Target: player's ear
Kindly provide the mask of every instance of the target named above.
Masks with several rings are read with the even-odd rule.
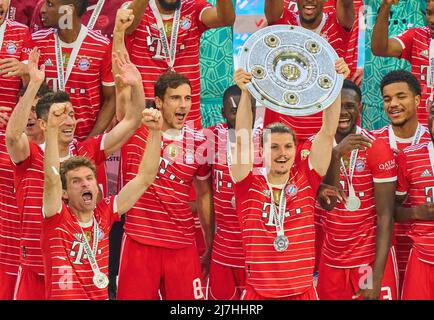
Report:
[[[155,99],[155,105],[158,110],[162,111],[163,102],[161,98],[157,97]]]
[[[47,128],[47,124],[46,121],[42,120],[44,119],[38,118],[37,121],[37,123],[41,129],[45,132]]]

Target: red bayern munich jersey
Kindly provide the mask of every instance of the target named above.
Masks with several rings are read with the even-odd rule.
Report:
[[[400,42],[403,49],[400,59],[401,58],[405,59],[411,63],[411,72],[418,78],[422,91],[422,100],[417,110],[418,116],[419,123],[427,123],[428,116],[428,112],[426,108],[426,100],[430,97],[431,90],[427,85],[428,70],[429,64],[429,49],[431,36],[430,27],[426,26],[421,28],[413,28],[406,31],[400,35],[394,38]]]
[[[238,217],[235,208],[234,183],[230,175],[227,160],[227,143],[228,127],[226,123],[222,123],[208,129],[213,131],[215,137],[216,155],[212,165],[212,180],[215,217],[217,229],[214,239],[213,246],[212,259],[218,263],[226,266],[244,268],[244,256],[241,233]]]
[[[397,253],[397,259],[398,267],[400,274],[404,274],[406,268],[409,255],[412,247],[412,243],[411,239],[407,235],[409,231],[411,226],[411,222],[396,222],[394,226],[395,245]],[[386,144],[390,146],[389,131],[390,124],[380,129],[372,131],[372,134],[377,138],[383,140]],[[397,150],[393,150],[396,156],[399,150],[400,151],[412,145],[414,137],[403,139],[396,137]],[[422,132],[419,141],[414,144],[417,144],[431,141],[431,137],[429,131],[426,127],[419,124],[421,128]],[[409,206],[405,201],[402,205]]]
[[[348,77],[350,80],[357,68],[358,60],[358,53],[359,27],[359,15],[363,13],[363,0],[353,0],[355,15],[355,19],[349,40],[344,58],[350,70],[350,74]],[[324,12],[336,12],[336,0],[328,0],[324,5]]]
[[[408,147],[398,154],[398,182],[396,191],[397,195],[407,195],[406,205],[416,207],[428,203],[434,202],[434,171],[430,159],[429,150],[432,149],[434,154],[432,141]],[[413,252],[419,260],[430,264],[434,264],[434,221],[429,221],[413,220],[408,235],[413,241]]]
[[[204,10],[212,6],[204,0],[183,0],[182,4],[180,22],[176,52],[176,57],[174,67],[175,71],[185,76],[190,80],[192,89],[192,106],[186,121],[194,121],[194,128],[201,128],[200,97],[200,71],[199,58],[200,38],[203,32],[209,28],[201,22],[201,16]],[[155,96],[154,91],[154,84],[157,78],[168,69],[168,64],[165,57],[165,53],[162,46],[156,20],[149,5],[137,29],[131,35],[126,37],[126,41],[131,60],[137,67],[142,75],[145,96],[147,100],[154,100]],[[165,22],[166,33],[170,45],[170,39],[173,17]]]
[[[43,253],[46,282],[47,299],[54,300],[108,300],[108,289],[98,289],[93,282],[94,273],[89,262],[84,246],[84,241],[81,229],[77,218],[68,205],[62,202],[62,209],[54,216],[43,220],[42,227],[41,244]],[[99,202],[94,210],[94,216],[98,226],[98,243],[96,259],[100,271],[108,277],[109,239],[109,234],[113,223],[120,220],[117,212],[115,196]],[[83,231],[91,234],[89,245],[93,247],[93,223],[87,227],[83,226]]]
[[[22,216],[21,251],[21,263],[33,269],[35,273],[43,274],[43,265],[41,247],[40,243],[42,223],[43,219],[42,214],[43,187],[44,175],[43,167],[44,153],[43,148],[30,141],[30,156],[22,162],[18,164],[14,167],[15,173],[15,185],[19,212]],[[88,139],[84,142],[72,142],[70,146],[70,154],[73,156],[77,155],[84,156],[90,159],[97,165],[103,163],[106,159],[103,147],[103,135]]]
[[[124,229],[126,234],[141,244],[176,249],[183,248],[195,243],[195,226],[192,211],[188,204],[194,176],[202,181],[208,178],[211,170],[205,155],[206,148],[204,135],[197,131],[185,126],[180,135],[174,139],[163,134],[160,162],[158,173],[154,183],[150,186],[127,214]],[[121,159],[123,182],[127,183],[136,176],[142,156],[146,147],[147,134],[148,130],[146,126],[142,126],[122,149]]]
[[[265,111],[264,127],[271,123],[279,121],[287,125],[295,131],[297,138],[300,142],[303,142],[313,135],[317,134],[321,127],[322,123],[322,112],[317,113],[309,116],[301,117],[293,117],[279,114],[267,108]],[[346,48],[350,36],[350,32],[346,31],[338,22],[334,13],[323,13],[323,18],[318,33],[326,39],[335,50],[340,57],[345,57]],[[299,15],[290,10],[286,5],[282,17],[273,25],[280,24],[286,24],[299,26]]]
[[[265,177],[261,175],[253,175],[252,171],[243,181],[235,184],[236,205],[242,231],[243,245],[246,256],[246,283],[253,287],[255,291],[263,297],[272,298],[278,298],[301,294],[310,289],[313,284],[315,232],[314,223],[314,207],[317,190],[322,178],[311,168],[307,159],[292,165],[289,182],[285,188],[286,208],[284,223],[285,236],[289,239],[289,246],[287,250],[282,252],[277,252],[273,244],[276,237],[276,215],[270,210],[271,200],[269,189]]]
[[[20,216],[18,213],[16,197],[14,186],[14,176],[12,163],[5,144],[5,134],[0,131],[0,217],[0,268],[7,273],[10,274],[16,275],[18,271],[20,251],[20,227],[21,229]]]
[[[85,140],[93,128],[103,103],[103,99],[101,91],[101,84],[104,86],[114,86],[114,82],[112,73],[111,50],[111,45],[109,40],[95,31],[86,29],[82,24],[82,32],[88,31],[79,51],[70,76],[66,84],[66,91],[69,95],[74,108],[75,116],[78,119],[75,133],[75,137],[80,141]],[[58,88],[57,63],[55,51],[55,46],[54,29],[50,29],[38,31],[32,35],[34,45],[38,47],[41,51],[40,64],[45,64],[45,71],[47,83],[57,92]],[[72,51],[73,44],[61,43],[63,53]]]
[[[118,9],[122,6],[125,1],[123,0],[105,0],[100,13],[93,29],[94,30],[99,32],[106,37],[110,39],[113,37],[113,32],[116,19],[116,14]],[[41,16],[40,12],[42,7],[46,0],[40,0],[36,6],[34,10],[32,10],[33,14],[29,25],[32,32],[35,32],[43,29],[44,28],[41,20]],[[90,19],[99,0],[88,0],[88,6],[86,11],[81,18],[82,23],[87,26]],[[32,0],[33,3],[37,0]]]
[[[332,211],[322,211],[322,224],[325,235],[322,250],[322,258],[327,265],[339,268],[351,268],[374,263],[376,248],[376,233],[377,215],[375,206],[374,183],[383,183],[396,181],[397,177],[395,158],[391,149],[381,140],[376,138],[367,130],[358,128],[358,132],[372,140],[372,147],[366,150],[359,150],[357,158],[352,182],[356,195],[361,201],[361,206],[359,210],[352,212],[346,209],[344,204],[338,201]],[[340,169],[340,183],[343,191],[348,195],[348,182]],[[349,172],[348,165],[346,165],[347,174]]]
[[[4,23],[7,25],[4,33],[4,37],[0,52],[0,59],[10,58],[14,58],[20,61],[28,61],[28,55],[31,49],[31,37],[27,26],[8,19]],[[21,87],[21,78],[17,76],[10,78],[6,78],[0,75],[0,96],[1,106],[13,109],[16,105],[18,100],[18,94]],[[10,117],[11,112],[6,112]],[[1,131],[6,130],[3,127]]]

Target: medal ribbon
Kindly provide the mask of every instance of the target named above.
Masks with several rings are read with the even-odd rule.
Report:
[[[289,180],[289,176],[283,187],[280,194],[279,205],[278,212],[276,212],[273,190],[267,178],[266,173],[264,173],[264,176],[266,180],[268,188],[269,188],[271,200],[271,203],[270,214],[272,210],[276,216],[276,230],[277,236],[284,236],[284,223],[286,207],[286,203],[285,190],[287,184]]]
[[[103,5],[104,7],[105,1],[106,0],[99,0],[89,20],[87,25],[88,29],[93,29],[101,12]]]
[[[57,29],[54,34],[55,42],[55,48],[57,69],[59,90],[65,91],[66,84],[72,71],[72,69],[75,63],[78,53],[85,38],[89,30],[82,24],[80,32],[74,44],[73,49],[67,66],[66,75],[64,69],[64,63],[60,41]]]
[[[0,52],[2,49],[2,47],[5,33],[7,21],[6,18],[3,23],[0,27]]]
[[[391,125],[389,125],[388,130],[389,139],[389,143],[392,149],[396,149],[397,151],[397,144],[396,137],[394,133]],[[423,133],[423,128],[418,122],[418,126],[417,131],[413,138],[411,145],[413,145],[418,144]]]
[[[93,243],[92,250],[84,232],[81,226],[80,227],[84,241],[82,241],[86,253],[88,257],[88,260],[93,271],[95,275],[101,273],[98,265],[96,259],[98,244],[98,225],[96,220],[94,216],[93,219],[93,224],[94,222],[93,231]]]
[[[341,156],[340,163],[341,171],[345,177],[348,184],[349,194],[349,196],[355,196],[355,191],[352,182],[353,177],[357,158],[359,150],[357,149],[353,149],[350,156],[349,168],[349,172],[348,174]],[[356,134],[360,134],[361,132],[360,128],[358,126],[356,129]]]
[[[175,63],[177,42],[180,22],[181,11],[182,3],[178,9],[175,12],[172,28],[171,38],[170,45],[169,44],[163,21],[160,13],[156,5],[155,0],[150,0],[149,5],[153,13],[156,20],[160,35],[160,39],[161,39],[164,52],[169,69],[173,69],[174,63]]]

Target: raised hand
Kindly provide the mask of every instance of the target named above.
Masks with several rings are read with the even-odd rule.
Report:
[[[246,85],[251,82],[252,76],[252,74],[247,72],[244,70],[240,68],[241,69],[236,70],[234,74],[234,80],[235,82],[242,91],[248,90],[247,89]]]
[[[142,113],[142,123],[152,130],[162,130],[163,123],[163,119],[162,115],[160,111],[156,109],[144,109]]]
[[[136,66],[131,62],[129,58],[128,53],[121,53],[120,51],[116,51],[113,55],[113,60],[116,64],[116,65],[120,73],[115,75],[115,78],[121,81],[122,85],[129,86],[133,86],[137,84],[141,84],[142,78],[140,73]]]
[[[335,63],[335,69],[338,74],[342,74],[344,77],[346,79],[350,73],[349,67],[348,66],[343,58],[339,58]]]
[[[40,56],[40,52],[37,47],[36,47],[31,50],[28,61],[28,70],[31,82],[40,83],[44,82],[45,76],[45,66],[46,65],[42,64],[39,70],[38,65]]]
[[[56,103],[51,106],[48,116],[48,120],[47,123],[48,127],[60,127],[67,117],[67,103]]]
[[[335,148],[335,149],[338,153],[341,156],[350,152],[355,149],[358,149],[363,150],[372,146],[372,141],[368,138],[360,134],[348,134]]]
[[[126,9],[120,8],[122,9],[118,9],[116,17],[115,25],[114,30],[115,33],[124,33],[132,24],[134,20],[133,10],[131,9]]]

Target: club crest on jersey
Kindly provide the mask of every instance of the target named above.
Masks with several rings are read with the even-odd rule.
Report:
[[[192,153],[188,152],[185,155],[185,160],[187,164],[193,164],[194,162],[194,155]]]
[[[87,58],[83,57],[85,58],[81,58],[78,63],[78,67],[81,71],[85,71],[89,70],[90,66],[90,62]]]
[[[17,52],[17,48],[15,44],[12,42],[11,42],[7,44],[6,49],[7,53],[10,54],[15,54]]]
[[[97,232],[98,238],[99,241],[103,240],[103,239],[105,235],[104,231],[102,229],[98,229],[98,234]]]
[[[363,160],[359,159],[356,162],[355,166],[355,170],[358,172],[362,172],[365,168],[365,162]]]
[[[285,194],[290,197],[294,197],[297,193],[298,192],[298,188],[293,184],[289,184],[291,185],[287,185],[285,189]]]
[[[190,17],[184,17],[181,22],[180,27],[181,25],[182,30],[188,30],[190,29],[192,25],[192,21],[191,21]]]
[[[301,149],[300,156],[301,154],[301,159],[304,160],[307,158],[310,153],[310,150],[304,149],[302,151]]]

